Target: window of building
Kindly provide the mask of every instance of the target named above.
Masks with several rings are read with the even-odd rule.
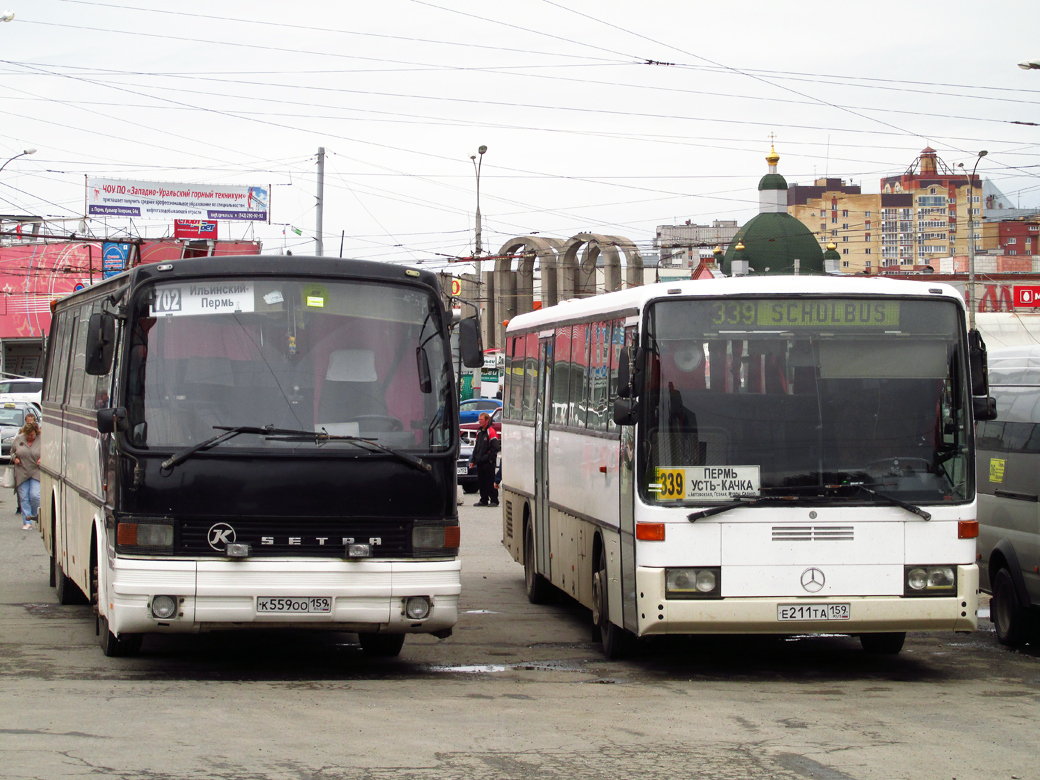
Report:
[[[837,216],[832,216],[831,222],[834,224],[838,223],[837,222]]]
[[[871,210],[870,212],[869,210],[864,212],[864,217],[866,218],[870,218],[871,216]]]
[[[847,248],[843,248],[842,253],[844,255],[848,255],[849,253],[849,249]]]
[[[849,211],[847,210],[843,210],[842,213],[842,217],[843,217],[847,218],[849,215]]]
[[[1006,239],[1006,244],[1010,245],[1014,245],[1016,242],[1016,238],[1014,237],[1010,237]]]
[[[843,237],[842,235],[842,240],[847,243],[849,241],[849,237],[848,235],[844,235]]]
[[[869,255],[871,254],[871,248],[867,247],[869,248],[865,248],[864,253],[864,254]],[[869,262],[868,265],[869,267]]]
[[[849,228],[849,227],[848,223],[843,223],[842,225],[842,229],[844,230],[848,230]]]
[[[831,233],[832,237],[836,237],[838,235],[838,231],[836,230],[832,230]]]
[[[850,266],[850,262],[848,261],[843,260],[842,262],[842,266],[843,268],[847,268]]]

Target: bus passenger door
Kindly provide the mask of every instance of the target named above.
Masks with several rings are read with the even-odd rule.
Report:
[[[619,522],[621,549],[621,598],[623,622],[624,628],[634,633],[638,630],[635,575],[636,565],[635,557],[634,514],[635,489],[634,472],[636,452],[636,425],[620,425],[619,487],[620,491]],[[637,327],[630,326],[625,329],[625,346],[637,344]]]
[[[552,404],[553,338],[539,340],[539,359],[537,396],[535,400],[534,499],[534,533],[538,572],[550,580],[549,531],[549,471],[548,456],[549,422],[551,418]]]

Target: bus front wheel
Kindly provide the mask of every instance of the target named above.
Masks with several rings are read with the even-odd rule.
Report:
[[[359,633],[359,641],[363,651],[368,657],[396,657],[401,653],[405,639],[405,634]]]
[[[1008,569],[1001,567],[993,580],[991,603],[991,614],[998,640],[1001,644],[1011,647],[1021,646],[1026,640],[1026,615],[1019,602],[1012,578]]]
[[[111,632],[107,618],[102,615],[98,615],[98,631],[100,648],[106,657],[128,657],[137,655],[140,651],[142,644],[143,636],[139,634],[127,634],[117,637]]]
[[[612,660],[624,658],[631,654],[634,649],[636,640],[632,634],[625,629],[611,622],[609,615],[609,603],[607,561],[605,551],[601,550],[597,569],[593,574],[592,593],[592,618],[594,627],[598,628],[603,652],[607,659]]]
[[[873,654],[887,654],[891,655],[898,654],[902,649],[906,636],[906,632],[888,632],[884,633],[872,633],[860,635],[860,640],[864,651]]]

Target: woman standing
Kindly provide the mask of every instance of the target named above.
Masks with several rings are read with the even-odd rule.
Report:
[[[40,429],[35,420],[27,421],[13,441],[12,452],[16,488],[23,517],[23,530],[30,530],[37,515],[40,503],[40,484],[39,480],[40,468]]]

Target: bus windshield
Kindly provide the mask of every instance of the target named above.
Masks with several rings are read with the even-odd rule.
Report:
[[[440,311],[433,293],[423,288],[371,282],[304,281],[268,278],[180,281],[147,286],[134,298],[129,333],[126,403],[131,443],[136,448],[176,448],[198,444],[221,432],[217,427],[264,427],[369,439],[387,447],[427,452],[446,451],[453,444],[449,411],[450,366]],[[227,439],[219,448],[323,448],[363,455],[366,451],[345,440],[307,440],[249,435]]]
[[[698,504],[771,496],[839,496],[871,502],[871,491],[907,502],[966,501],[973,493],[973,475],[969,473],[968,390],[961,346],[961,311],[952,301],[891,298],[815,298],[803,296],[662,301],[648,311],[642,411],[643,498],[652,503],[679,501]]]

